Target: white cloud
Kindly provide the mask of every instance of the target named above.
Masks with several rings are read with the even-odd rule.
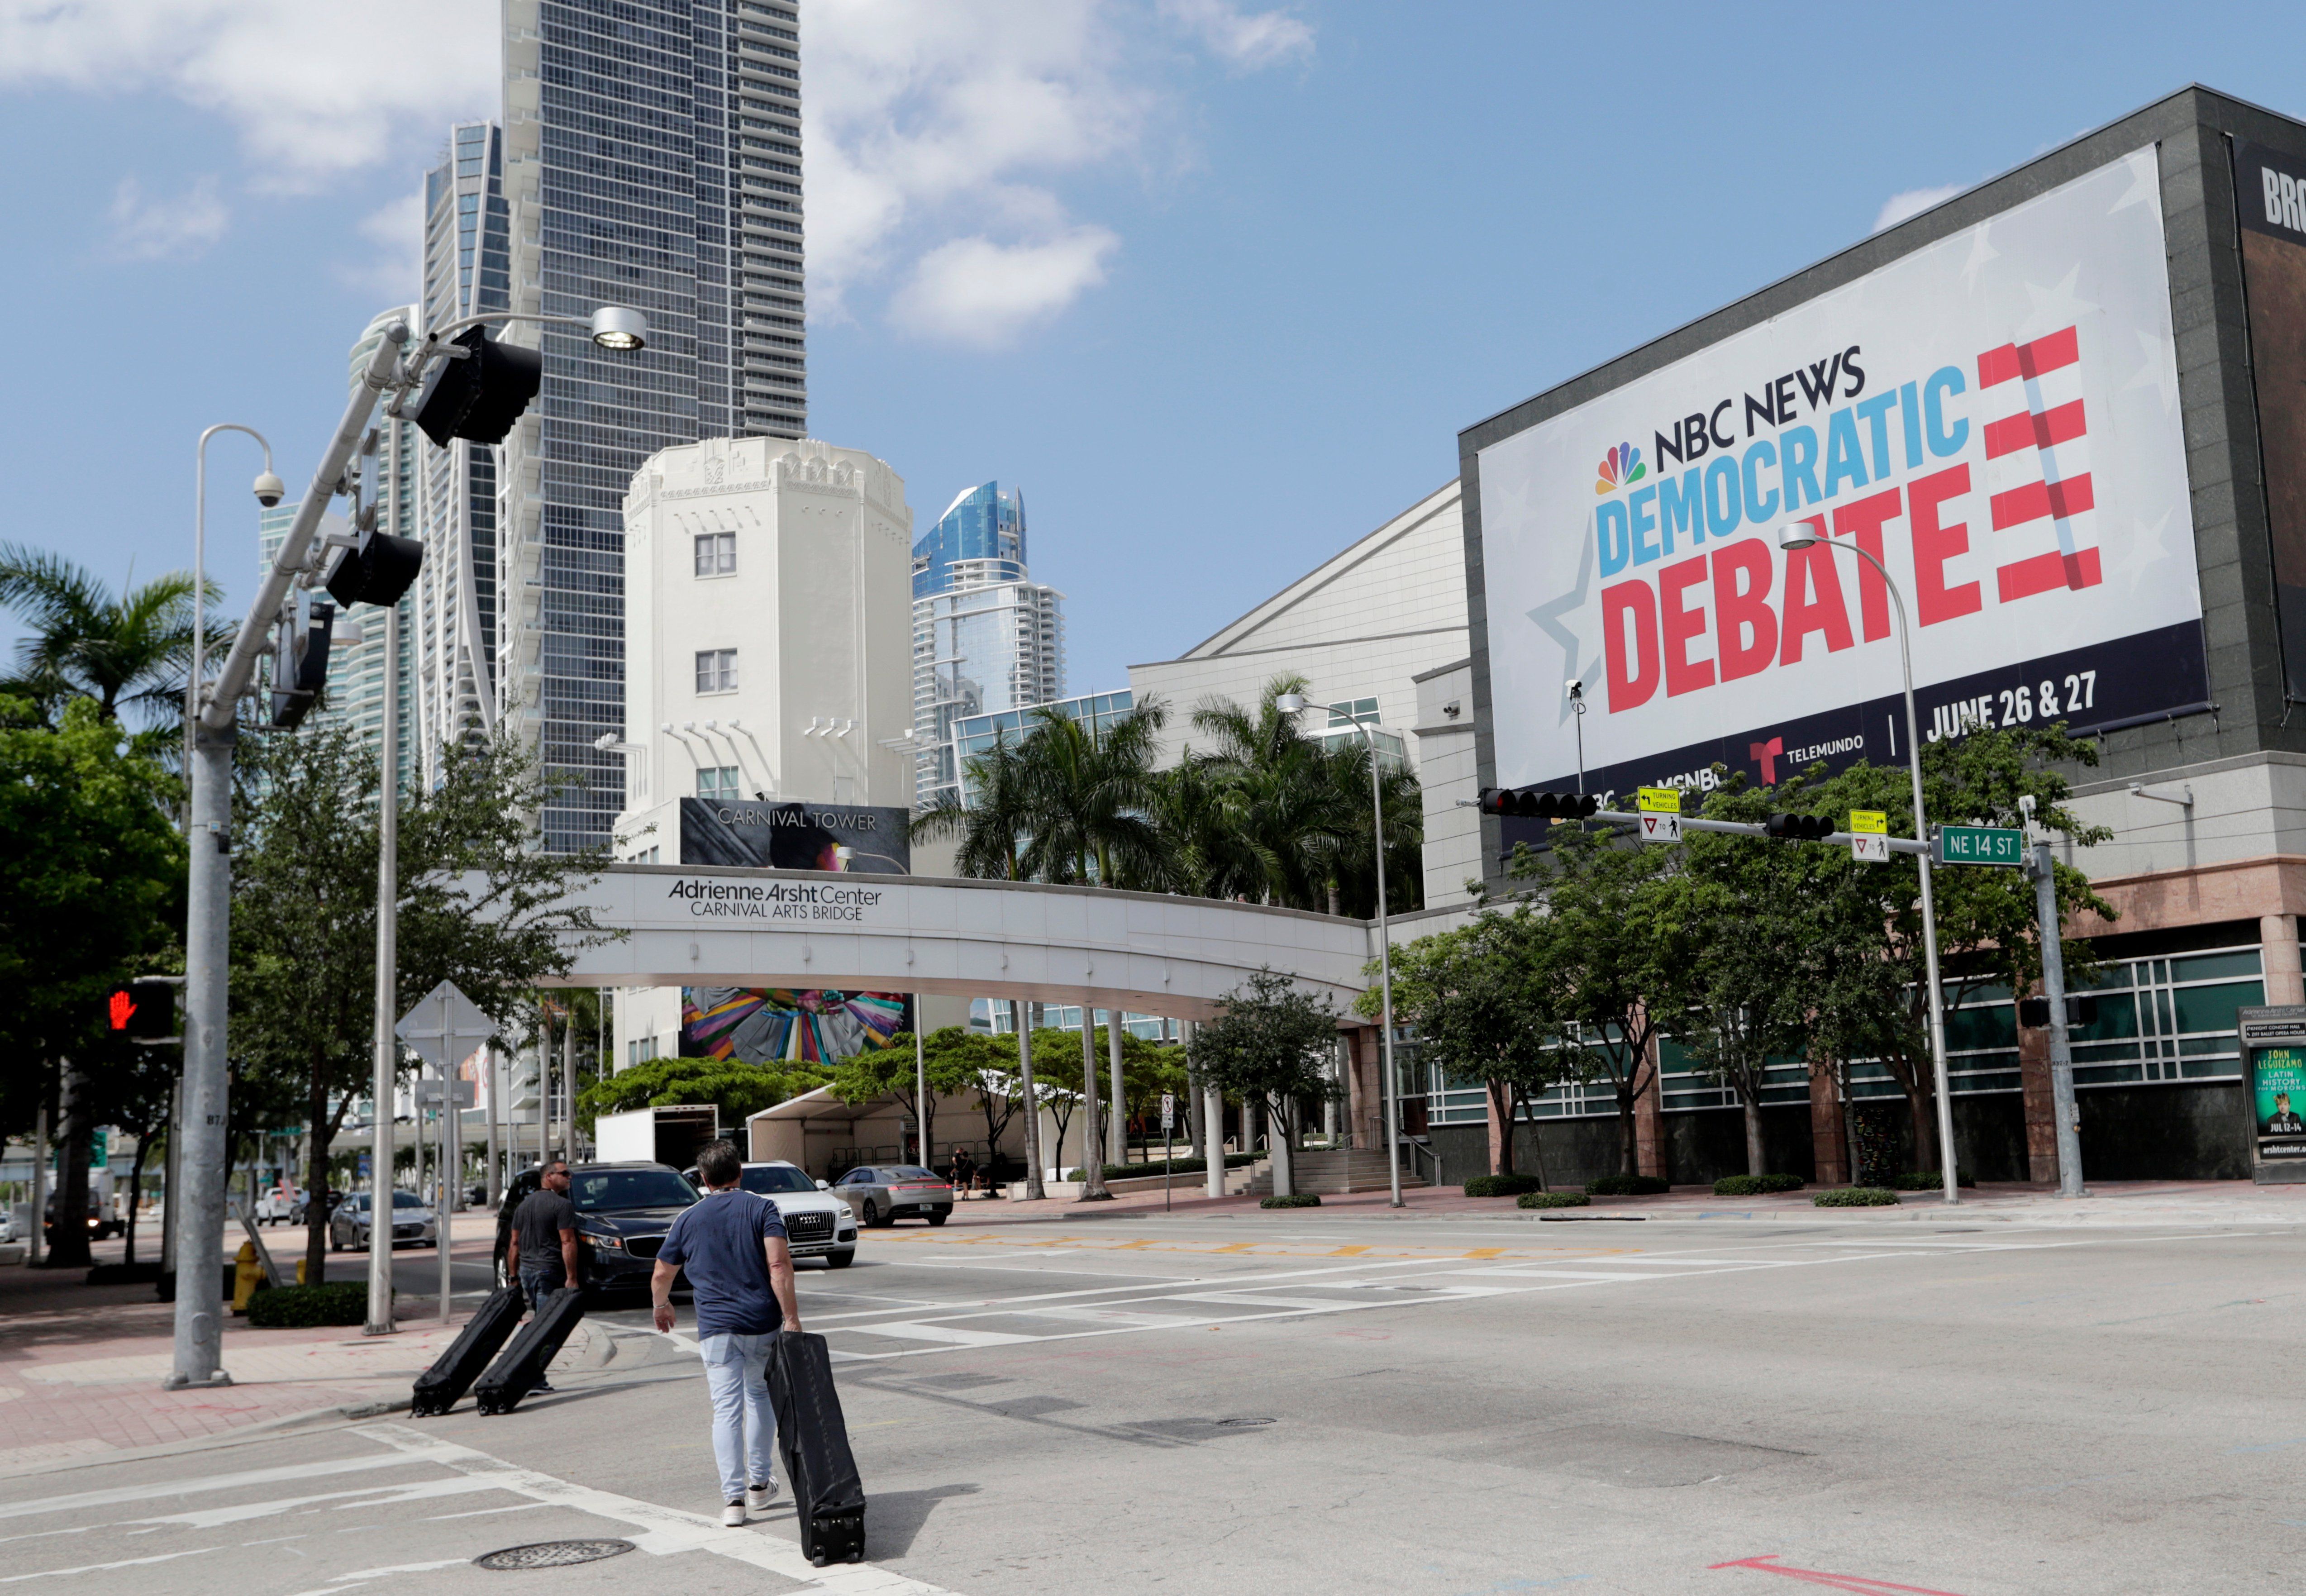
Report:
[[[1315,45],[1312,28],[1285,9],[1245,13],[1231,0],[1163,0],[1161,10],[1223,59],[1240,70],[1256,70],[1311,55]]]
[[[1934,207],[1963,192],[1969,185],[1950,184],[1909,190],[1892,195],[1883,204],[1870,232],[1878,233]]]
[[[922,335],[978,343],[1003,341],[1067,305],[1100,281],[1120,240],[1106,227],[1074,218],[1055,187],[1064,178],[1118,163],[1158,164],[1170,91],[1152,75],[1161,53],[1145,47],[1141,16],[1106,0],[811,0],[803,24],[811,317],[838,320],[856,313],[852,300],[880,282],[900,283],[891,311],[900,325]],[[1177,12],[1208,47],[1238,67],[1259,66],[1308,47],[1311,31],[1281,13],[1242,18],[1231,4],[1196,3]]]
[[[118,184],[110,210],[112,231],[110,252],[118,258],[142,260],[189,258],[201,253],[222,236],[229,221],[229,210],[218,195],[216,177],[204,175],[177,193],[148,197],[137,177],[128,176]]]
[[[389,303],[414,303],[423,290],[423,208],[422,192],[413,192],[372,211],[358,226],[358,233],[372,247],[359,261],[340,263],[337,269],[343,281],[374,293],[381,308]]]
[[[389,158],[411,129],[431,136],[456,116],[492,112],[500,95],[499,7],[473,0],[0,0],[0,85],[57,85],[103,93],[158,90],[226,118],[239,132],[260,185],[299,190]]]
[[[1030,326],[1060,313],[1084,292],[1105,281],[1105,260],[1120,245],[1118,236],[1102,226],[1081,226],[1046,242],[1004,245],[979,235],[950,241],[923,255],[892,303],[892,315],[898,324],[930,338],[989,348],[1005,346]]]

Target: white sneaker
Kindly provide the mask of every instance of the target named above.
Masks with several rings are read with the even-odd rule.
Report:
[[[723,1511],[722,1523],[726,1527],[743,1527],[747,1522],[746,1506],[742,1499],[728,1502]]]
[[[773,1502],[777,1490],[776,1481],[773,1478],[766,1482],[749,1487],[745,1496],[745,1506],[756,1512],[766,1510]]]

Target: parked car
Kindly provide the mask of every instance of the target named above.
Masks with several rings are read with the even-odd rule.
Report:
[[[10,1243],[17,1240],[12,1210],[0,1207],[0,1244]]]
[[[944,1178],[918,1165],[864,1165],[850,1170],[828,1189],[856,1210],[862,1224],[875,1226],[892,1225],[898,1217],[923,1217],[932,1227],[944,1225],[952,1213],[953,1189]]]
[[[292,1203],[287,1215],[287,1223],[293,1226],[302,1226],[308,1223],[308,1194],[300,1192]],[[325,1192],[325,1216],[333,1215],[346,1194],[338,1189],[329,1188]]]
[[[854,1210],[798,1166],[783,1160],[744,1164],[739,1182],[743,1190],[765,1197],[777,1207],[786,1227],[790,1249],[794,1258],[823,1257],[832,1267],[847,1267],[854,1261],[857,1242],[857,1221]],[[693,1184],[703,1185],[697,1170],[694,1166],[683,1174]]]
[[[432,1212],[414,1192],[396,1190],[391,1193],[390,1248],[405,1245],[439,1245],[439,1228]],[[349,1194],[334,1208],[329,1219],[329,1241],[332,1250],[367,1250],[371,1244],[372,1224],[372,1192]]]
[[[292,1216],[303,1208],[303,1199],[299,1193],[275,1187],[261,1191],[258,1196],[253,1221],[260,1225],[292,1222]]]
[[[569,1196],[577,1212],[578,1283],[590,1299],[647,1292],[663,1236],[679,1213],[696,1201],[699,1193],[679,1173],[662,1164],[637,1162],[572,1165]],[[537,1190],[540,1176],[534,1167],[515,1176],[499,1212],[494,1252],[494,1275],[500,1287],[508,1283],[506,1259],[513,1216],[522,1201]]]

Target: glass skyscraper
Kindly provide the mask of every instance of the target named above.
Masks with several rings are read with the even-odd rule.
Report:
[[[636,469],[658,449],[714,436],[805,434],[799,21],[793,0],[506,0],[505,191],[510,208],[511,309],[583,319],[601,304],[633,305],[647,314],[652,334],[644,353],[602,351],[577,326],[544,328],[545,378],[538,403],[506,441],[501,486],[500,703],[508,721],[539,743],[548,772],[570,781],[542,814],[545,847],[558,851],[606,842],[623,803],[623,755],[595,746],[623,735],[622,504]]]
[[[1064,654],[1062,593],[1031,581],[1026,564],[1026,525],[1021,491],[988,482],[961,494],[913,549],[913,676],[916,761],[915,803],[923,807],[950,798],[965,799],[960,726],[972,718],[1000,717],[1058,699],[1063,693]]]
[[[498,533],[499,450],[461,440],[439,448],[419,436],[419,516],[427,559],[414,593],[414,618],[402,645],[409,652],[419,753],[428,781],[438,777],[443,751],[494,729],[498,719],[498,650],[500,634]],[[502,187],[502,132],[491,122],[453,125],[445,156],[426,175],[422,331],[479,313],[509,308],[509,212]]]
[[[913,597],[918,600],[948,591],[954,584],[954,566],[961,561],[991,560],[1004,563],[979,572],[995,579],[1022,580],[1026,573],[1026,529],[1024,503],[1021,489],[1002,490],[996,480],[961,492],[937,522],[915,544],[913,553]]]

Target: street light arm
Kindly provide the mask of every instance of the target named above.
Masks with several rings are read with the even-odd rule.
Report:
[[[201,434],[196,449],[196,495],[193,621],[192,656],[185,692],[185,715],[188,721],[199,713],[198,696],[205,668],[205,457],[208,443],[217,433],[228,431],[243,433],[256,440],[263,450],[266,476],[273,473],[273,459],[269,440],[253,429],[238,423],[219,423],[208,428]],[[267,485],[260,481],[257,487],[261,493]]]
[[[216,734],[232,727],[236,701],[250,681],[263,643],[295,576],[302,571],[317,526],[369,424],[380,395],[393,386],[400,353],[410,335],[406,323],[397,321],[386,329],[334,434],[278,553],[262,583],[206,702],[198,712],[197,726]]]

